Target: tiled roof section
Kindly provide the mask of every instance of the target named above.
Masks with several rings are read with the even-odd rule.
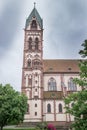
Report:
[[[34,8],[28,18],[27,18],[25,27],[26,29],[32,19],[32,17],[36,17],[37,20],[42,30],[43,28],[43,21],[40,16],[36,8],[34,6]]]
[[[78,73],[80,70],[78,64],[79,64],[79,60],[74,60],[70,59],[72,60],[67,60],[63,59],[65,60],[61,59],[57,59],[59,60],[56,59],[54,60],[43,60],[43,69],[44,73],[50,73],[55,72],[53,73],[58,72],[72,72],[76,73],[74,72]]]
[[[43,94],[43,98],[46,99],[59,99],[59,100],[63,99],[63,92],[61,91],[44,91]]]

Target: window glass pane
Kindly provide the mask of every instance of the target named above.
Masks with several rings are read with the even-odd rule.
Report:
[[[49,91],[53,91],[57,90],[56,83],[56,82],[54,78],[50,78],[48,82],[48,89]]]
[[[29,58],[27,65],[28,63],[28,67],[31,67],[31,60]]]
[[[71,77],[68,83],[68,87],[70,91],[76,91],[77,89],[76,85],[73,81],[73,77],[72,79]]]
[[[31,51],[32,47],[32,38],[30,36],[29,41],[29,48]]]
[[[27,111],[29,114],[29,104],[27,104]]]
[[[37,112],[35,112],[35,116],[37,116]]]
[[[59,112],[62,112],[62,104],[59,104]]]
[[[49,103],[47,106],[47,112],[50,113],[51,111],[51,105]]]
[[[35,104],[35,107],[37,107],[37,104]]]
[[[35,40],[35,49],[38,50],[38,45],[39,41],[37,37]]]

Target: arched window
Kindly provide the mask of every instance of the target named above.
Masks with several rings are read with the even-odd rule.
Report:
[[[41,63],[37,60],[35,60],[34,63],[35,66],[37,66]]]
[[[33,67],[35,68],[39,68],[40,69],[42,64],[40,60],[36,59],[34,60],[33,61]]]
[[[38,50],[38,45],[39,41],[37,37],[35,40],[35,50]]]
[[[27,65],[30,69],[31,65],[31,60],[29,59],[27,63]]]
[[[37,107],[37,104],[35,104],[35,107]]]
[[[27,113],[29,113],[29,108],[30,110],[29,105],[29,104],[27,104]]]
[[[62,113],[62,104],[59,104],[59,113]]]
[[[32,38],[30,36],[29,41],[29,50],[33,49],[32,48]]]
[[[56,82],[54,78],[50,78],[48,82],[48,91],[56,91],[57,90],[56,83]]]
[[[32,78],[29,78],[28,80],[28,84],[31,85],[32,85]]]
[[[35,116],[37,116],[37,112],[35,112]]]
[[[71,91],[76,91],[77,89],[76,85],[73,81],[73,78],[70,78],[68,84],[68,89]]]
[[[36,20],[33,20],[31,24],[31,28],[33,29],[37,29],[37,25]]]
[[[50,113],[51,113],[51,105],[49,103],[47,106],[47,112]]]

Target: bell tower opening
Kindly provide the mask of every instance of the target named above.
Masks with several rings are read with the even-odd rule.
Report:
[[[35,39],[35,50],[36,50],[40,49],[38,48],[39,44],[38,45],[39,41],[37,37]]]
[[[32,48],[32,38],[30,36],[29,40],[29,44],[28,47],[29,45],[29,50],[33,49]]]
[[[32,20],[31,27],[31,29],[37,29],[37,25],[36,20]]]

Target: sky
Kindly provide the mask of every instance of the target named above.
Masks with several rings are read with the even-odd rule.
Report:
[[[43,51],[44,51],[43,56],[46,59],[77,59],[81,58],[79,54],[78,53],[81,48],[81,45],[87,37],[87,0],[0,0],[0,82],[4,85],[10,83],[17,91],[21,91],[22,70],[23,60],[23,55],[24,37],[24,33],[25,23],[27,18],[31,12],[34,6],[34,2],[36,2],[36,8],[38,11],[40,15],[43,20],[44,31],[43,40],[44,40],[43,45],[44,46]]]

